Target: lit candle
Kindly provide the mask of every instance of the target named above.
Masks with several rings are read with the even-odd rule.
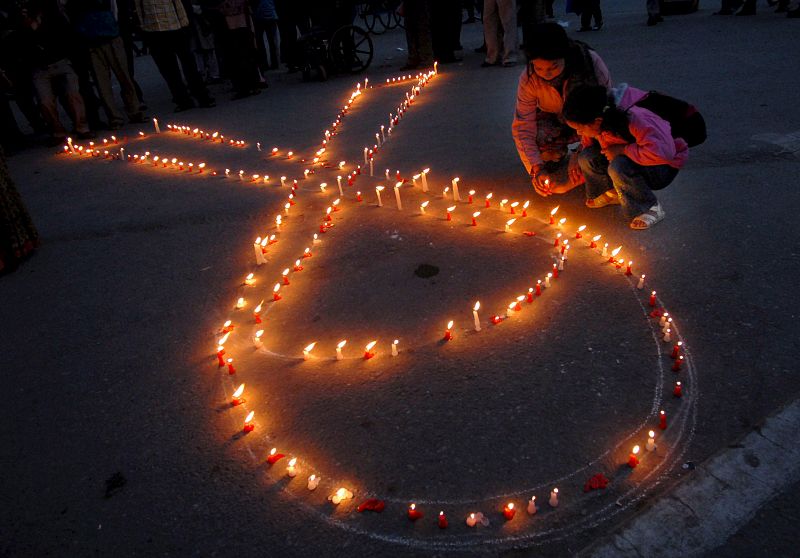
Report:
[[[659,416],[659,428],[663,430],[667,429],[667,420],[666,415],[664,410],[661,410]]]
[[[364,164],[366,165],[368,162],[368,154],[369,150],[368,147],[364,147],[363,151],[364,157]]]
[[[293,156],[293,151],[288,151],[287,154],[287,159],[291,159]]]
[[[390,179],[390,169],[386,168],[388,169],[385,169],[385,176],[387,181],[391,180]]]
[[[469,190],[468,195],[468,203],[471,204],[473,203],[473,198],[476,192],[474,191],[476,190]]]
[[[684,362],[684,357],[685,356],[681,355],[676,358],[675,359],[672,366],[672,370],[675,372],[679,372],[681,370],[683,362]]]
[[[595,235],[592,239],[590,244],[590,248],[596,248],[597,246],[597,241],[603,236],[601,235]]]
[[[669,313],[668,312],[664,312],[661,317],[659,321],[659,326],[663,328],[664,328],[666,322],[669,317]]]
[[[378,341],[372,341],[366,345],[365,348],[364,356],[364,360],[368,360],[374,357],[376,353],[372,352],[372,350]]]
[[[397,182],[394,187],[394,191],[396,199],[397,208],[398,210],[402,210],[402,205],[400,195],[400,187],[402,186],[402,182]]]
[[[654,289],[651,293],[649,300],[649,306],[654,307],[656,306],[657,299],[656,292]]]
[[[356,201],[358,202],[362,202],[363,200],[362,196],[360,191],[357,191],[356,194]]]
[[[232,406],[236,406],[242,404],[244,400],[242,396],[245,386],[243,382],[234,392],[232,396],[231,403]]]
[[[542,293],[542,282],[541,280],[537,280],[535,295],[536,293],[536,296],[540,296]]]
[[[452,216],[451,214],[456,208],[456,206],[450,206],[452,207],[448,207],[446,211],[446,219],[447,221],[451,221],[452,220]]]
[[[505,232],[511,232],[511,226],[516,220],[517,219],[513,218],[507,221],[505,225]]]
[[[255,256],[257,266],[266,263],[266,260],[263,255],[263,251],[260,243],[262,241],[261,237],[257,237],[253,245]]]
[[[288,463],[286,470],[286,473],[289,478],[294,478],[297,474],[297,466],[296,468],[297,458],[293,457]]]
[[[648,433],[648,438],[646,446],[646,450],[650,452],[654,451],[656,448],[655,439],[654,441],[655,433],[652,429]]]
[[[673,350],[671,354],[671,359],[676,359],[680,356],[683,344],[682,341],[680,341],[676,343],[676,344],[673,348]]]
[[[427,193],[428,189],[427,178],[427,174],[431,171],[428,167],[422,171],[422,191]]]
[[[558,224],[559,227],[563,227],[565,224],[567,220],[566,218],[561,218],[558,223]]]
[[[610,262],[608,263],[615,263],[617,254],[621,251],[622,247],[621,245],[613,250],[612,251],[608,261]]]
[[[603,257],[607,256],[608,252],[607,250],[608,248],[608,243],[605,243],[603,248],[602,251],[601,256]]]
[[[409,520],[415,521],[423,517],[423,513],[416,509],[416,503],[411,503],[408,509],[407,515]]]
[[[481,212],[479,211],[472,213],[472,220],[471,225],[473,226],[477,226],[477,217],[480,216]]]
[[[271,465],[275,464],[286,455],[277,452],[277,448],[272,448],[269,453],[267,457],[267,463]]]
[[[537,511],[536,502],[535,504],[536,498],[536,496],[532,496],[528,502],[527,509],[527,513],[530,515],[535,515]]]
[[[506,520],[511,520],[514,518],[516,511],[514,502],[510,502],[504,507],[503,514]]]
[[[308,179],[309,171],[310,173],[309,169],[304,169],[303,174],[304,175],[304,179]]]
[[[442,197],[443,199],[447,199],[447,195],[450,189],[449,185],[448,187],[443,188]]]
[[[394,356],[398,356],[398,348],[399,340],[395,339],[392,344],[391,347],[391,355]]]
[[[277,215],[275,219],[276,223],[276,229],[279,230],[282,223],[282,219],[281,215]]]
[[[341,361],[344,357],[343,356],[342,350],[345,345],[346,345],[347,341],[348,340],[341,340],[343,341],[339,342],[336,348],[336,359]]]
[[[381,191],[383,191],[384,187],[379,185],[375,187],[375,189],[377,197],[377,205],[378,207],[382,207]]]
[[[645,280],[645,274],[642,274],[638,282],[637,287],[639,290],[643,289]]]
[[[438,521],[438,525],[440,529],[444,529],[448,527],[448,522],[443,510],[439,512]]]
[[[466,521],[466,525],[469,527],[475,527],[477,523],[476,515],[475,513],[471,513],[467,516]]]
[[[491,192],[485,196],[485,207],[488,208],[491,206],[491,200],[493,196],[493,192],[492,194]]]
[[[473,313],[474,325],[475,331],[481,331],[481,327],[479,318],[478,311],[480,308],[480,303],[481,302],[477,301],[474,306],[473,309]]]
[[[522,207],[523,209],[522,213],[522,217],[527,217],[527,210],[529,207],[530,203],[531,202],[526,200]]]
[[[374,162],[372,158],[370,158],[369,161],[370,176],[373,177],[374,175]]]
[[[562,256],[558,262],[558,266],[557,270],[559,271],[563,271],[564,269],[565,261],[565,257]]]
[[[280,283],[276,283],[273,289],[273,301],[277,301],[281,299],[282,298],[280,294],[279,293],[280,287]]]
[[[291,205],[288,201],[284,206],[285,211],[285,215],[287,215],[288,216]]]
[[[327,184],[327,183],[322,182],[324,183],[321,183],[319,187],[320,187],[321,192],[324,193],[326,192]]]
[[[316,344],[316,342],[312,342],[303,349],[303,359],[308,361],[311,356],[311,352],[314,348]]]
[[[452,329],[454,324],[452,320],[448,322],[446,330],[443,338],[445,341],[449,341],[453,339]]]
[[[558,211],[560,206],[557,206],[550,211],[550,215],[549,224],[553,225],[554,223],[555,225],[555,216]]]
[[[310,248],[306,247],[304,250],[302,257],[305,258],[310,258],[312,257],[312,253],[310,252]]]
[[[552,507],[558,507],[559,503],[558,496],[558,488],[552,488],[554,489],[550,492],[549,505]]]
[[[339,190],[340,196],[341,197],[343,197],[342,182],[342,178],[339,174],[339,176],[337,176],[337,185]]]
[[[458,177],[454,177],[451,183],[453,191],[453,197],[454,201],[460,201],[460,197],[458,188],[458,184],[460,180],[460,178]]]
[[[280,178],[281,186],[286,186],[286,182],[287,178],[286,176],[281,176]],[[226,169],[226,175],[228,170],[229,169]]]
[[[258,330],[255,334],[253,338],[253,341],[254,345],[257,349],[263,347],[263,343],[262,343],[261,339],[264,333],[264,330]]]
[[[229,375],[234,375],[236,372],[236,370],[233,363],[234,359],[229,357],[226,361]]]
[[[586,229],[586,225],[582,225],[577,229],[575,237],[577,239],[583,238],[581,233]]]
[[[548,273],[546,277],[545,278],[545,288],[549,288],[551,285],[550,280],[552,276],[552,273]]]
[[[224,346],[220,345],[218,345],[216,355],[218,359],[218,367],[224,367],[225,365],[224,359],[223,357],[225,353],[224,348]]]
[[[631,260],[627,263],[625,275],[630,276],[632,275],[632,267],[633,261]]]
[[[384,125],[381,125],[380,130],[382,142],[383,140],[385,143],[385,129]]]
[[[417,181],[420,177],[421,175],[419,174],[417,174],[412,176],[412,187],[416,188],[417,186]]]
[[[160,129],[159,124],[157,118],[153,118],[153,122],[155,130],[156,133],[160,133]]]
[[[246,417],[244,421],[243,432],[248,433],[253,431],[256,425],[253,423],[254,411],[250,411]]]
[[[354,494],[345,488],[339,488],[335,493],[328,498],[334,505],[338,505],[342,502],[352,498]]]
[[[508,199],[501,199],[500,204],[500,210],[502,211],[507,203],[508,203]]]
[[[636,444],[632,449],[632,450],[629,456],[628,462],[628,466],[633,469],[639,464],[638,454],[641,448]]]
[[[679,399],[682,395],[682,386],[680,381],[677,381],[674,388],[673,392],[673,396]]]
[[[511,203],[509,207],[510,207],[510,214],[516,214],[516,208],[519,204],[519,202],[518,202],[514,201],[516,202]]]
[[[321,479],[319,479],[321,478],[313,474],[309,476],[307,484],[307,488],[309,491],[313,491],[317,488],[319,484]]]
[[[260,314],[262,310],[263,300],[254,308],[254,320],[256,324],[258,324],[263,323],[261,319]]]

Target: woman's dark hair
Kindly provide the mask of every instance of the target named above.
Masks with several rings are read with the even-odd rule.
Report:
[[[603,86],[581,86],[571,90],[564,103],[562,111],[563,118],[567,121],[582,124],[591,124],[598,118],[602,118],[601,131],[609,132],[630,142],[635,141],[629,129],[628,112],[617,107],[611,95]]]
[[[531,32],[531,39],[525,43],[525,54],[528,60],[539,59],[547,60],[551,61],[566,58],[572,42],[567,35],[563,27],[555,23],[552,22],[536,25]]]

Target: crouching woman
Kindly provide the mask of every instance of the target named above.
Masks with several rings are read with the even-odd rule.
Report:
[[[688,145],[683,139],[673,138],[669,123],[651,111],[634,105],[648,94],[624,84],[608,91],[603,86],[587,86],[575,89],[566,100],[563,109],[563,118],[582,138],[583,148],[579,154],[579,164],[586,181],[586,205],[591,208],[599,208],[608,205],[620,205],[633,230],[648,229],[663,219],[665,214],[654,192],[664,188],[672,182],[688,157]]]

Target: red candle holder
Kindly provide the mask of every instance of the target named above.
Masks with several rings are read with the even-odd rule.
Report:
[[[408,519],[413,522],[423,517],[423,513],[416,509],[416,504],[412,503],[409,507],[407,514]]]
[[[506,520],[511,520],[514,518],[516,511],[514,503],[509,503],[504,507],[503,511],[503,515]]]

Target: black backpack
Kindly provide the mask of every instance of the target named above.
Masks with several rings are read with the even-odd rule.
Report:
[[[681,138],[685,140],[690,148],[701,144],[707,139],[707,133],[705,120],[696,107],[687,102],[656,91],[650,91],[646,96],[634,105],[649,110],[668,122],[671,127],[671,133],[674,138]]]

